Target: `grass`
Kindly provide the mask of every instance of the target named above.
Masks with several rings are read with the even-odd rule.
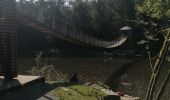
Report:
[[[99,90],[93,88],[87,85],[71,85],[73,86],[63,87],[59,87],[54,90],[53,93],[55,96],[59,97],[59,100],[101,100],[105,95],[105,93]]]

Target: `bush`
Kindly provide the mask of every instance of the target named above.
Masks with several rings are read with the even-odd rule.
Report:
[[[36,63],[36,67],[33,67],[31,72],[32,72],[33,75],[44,76],[47,81],[66,81],[67,79],[67,75],[62,73],[62,72],[56,70],[55,66],[53,65],[47,65],[47,64],[43,62],[42,57],[43,52],[42,51],[38,54],[37,54],[35,59]]]
[[[62,72],[57,71],[54,66],[55,65],[48,65],[50,66],[46,66],[39,68],[41,67],[33,67],[32,72],[33,75],[44,76],[45,77],[47,81],[66,81],[67,79],[67,75],[62,73]]]

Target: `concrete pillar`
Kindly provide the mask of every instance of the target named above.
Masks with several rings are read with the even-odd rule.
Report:
[[[0,0],[0,31],[0,39],[1,51],[3,52],[1,56],[1,60],[3,65],[3,75],[4,75],[6,80],[10,80],[15,77],[17,76],[16,59],[16,28],[16,7],[15,0]]]

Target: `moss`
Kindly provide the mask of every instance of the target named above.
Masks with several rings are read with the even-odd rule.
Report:
[[[74,91],[69,89],[68,91],[67,89],[67,91],[60,87],[60,88],[55,89],[54,94],[55,95],[61,99],[59,100],[76,100],[73,98],[82,98],[82,96]]]
[[[62,87],[56,88],[53,92],[53,94],[59,98],[61,100],[100,100],[105,96],[105,92],[104,94],[103,92],[98,90],[86,85],[74,85],[72,86],[66,87]]]
[[[76,85],[69,87],[71,88],[85,96],[94,96],[99,98],[103,96],[104,94],[104,93],[98,90],[86,85]]]

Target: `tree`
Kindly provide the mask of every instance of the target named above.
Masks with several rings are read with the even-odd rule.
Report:
[[[54,17],[58,17],[74,28],[78,31],[82,31],[91,35],[97,36],[98,38],[109,39],[107,40],[112,40],[118,36],[119,29],[123,26],[130,24],[127,20],[132,20],[135,16],[135,0],[77,0],[73,1],[63,0],[39,0],[37,1],[33,0],[29,1],[25,0],[21,0],[18,5],[19,5],[18,9],[23,13],[28,16],[50,27],[54,24]]]
[[[152,74],[150,80],[150,81],[147,92],[145,100],[152,100],[153,98],[153,93],[155,85],[158,79],[158,76],[160,72],[160,69],[165,57],[165,54],[169,46],[169,42],[168,40],[170,36],[170,30],[169,23],[168,21],[170,17],[169,17],[167,13],[169,12],[170,6],[169,4],[170,2],[169,0],[162,0],[164,1],[156,0],[145,0],[141,6],[140,4],[137,8],[138,11],[140,15],[140,18],[137,20],[140,20],[139,23],[142,24],[143,27],[145,31],[145,37],[146,43],[145,41],[147,47],[146,47],[148,50],[151,44],[151,43],[155,43],[154,41],[161,39],[159,38],[160,36],[164,37],[164,41],[161,48],[156,61],[153,67],[151,64],[151,66]],[[160,93],[162,93],[163,88],[164,88],[167,81],[169,77],[169,73],[167,76],[168,76],[163,84],[161,89],[159,90],[162,92],[159,92],[157,98],[155,99],[159,100],[161,96]]]

